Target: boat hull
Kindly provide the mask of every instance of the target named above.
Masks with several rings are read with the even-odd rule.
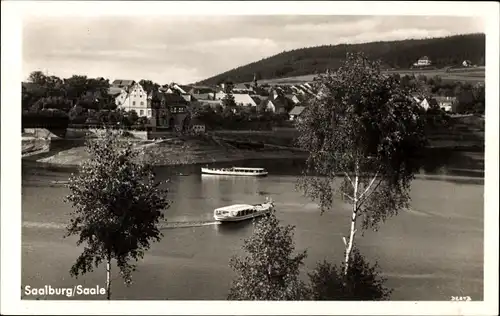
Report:
[[[229,216],[219,216],[215,215],[214,218],[217,221],[222,222],[220,223],[229,222],[238,222],[246,220],[263,216],[268,215],[271,211],[270,209],[268,210],[257,213],[244,216],[235,217]]]
[[[217,170],[210,169],[206,168],[202,168],[202,170],[201,170],[203,174],[216,175],[234,176],[259,177],[263,177],[268,175],[267,171],[255,173],[231,171]]]

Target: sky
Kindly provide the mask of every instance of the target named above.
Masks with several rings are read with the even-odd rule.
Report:
[[[103,16],[99,17],[81,16],[38,16],[23,20],[22,40],[23,78],[27,77],[31,71],[41,70],[49,74],[65,78],[74,74],[113,79],[150,80],[162,84],[173,82],[189,84],[290,49],[322,45],[434,37],[481,32],[485,31],[482,19],[473,17],[407,16],[286,15],[234,16],[155,16],[147,17],[136,15],[132,16]]]

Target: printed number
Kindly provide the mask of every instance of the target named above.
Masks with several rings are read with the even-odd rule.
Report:
[[[470,301],[472,300],[470,296],[451,296],[451,301]]]

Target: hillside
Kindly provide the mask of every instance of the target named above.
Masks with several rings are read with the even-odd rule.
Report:
[[[470,60],[473,64],[484,65],[485,51],[485,34],[466,34],[439,38],[402,40],[398,41],[332,45],[303,48],[284,52],[256,62],[236,68],[201,81],[199,84],[215,84],[228,79],[236,83],[252,81],[255,73],[258,79],[271,79],[301,76],[324,72],[327,69],[335,69],[340,65],[347,52],[363,51],[370,59],[380,59],[383,63],[383,67],[387,69],[407,69],[422,56],[428,56],[432,61],[434,67],[439,68],[458,65],[464,60]]]

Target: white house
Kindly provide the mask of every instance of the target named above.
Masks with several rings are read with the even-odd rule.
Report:
[[[270,111],[274,113],[285,113],[286,111],[285,106],[281,100],[279,99],[270,99],[263,101],[266,109],[266,110]]]
[[[153,117],[150,105],[148,105],[148,100],[150,100],[150,97],[139,83],[134,83],[128,90],[124,90],[115,98],[115,102],[118,108],[122,109],[126,111],[130,111],[135,110],[139,117],[145,116],[149,118]]]
[[[426,56],[422,56],[415,64],[414,62],[414,66],[422,67],[423,66],[430,66],[432,64],[430,58]]]

